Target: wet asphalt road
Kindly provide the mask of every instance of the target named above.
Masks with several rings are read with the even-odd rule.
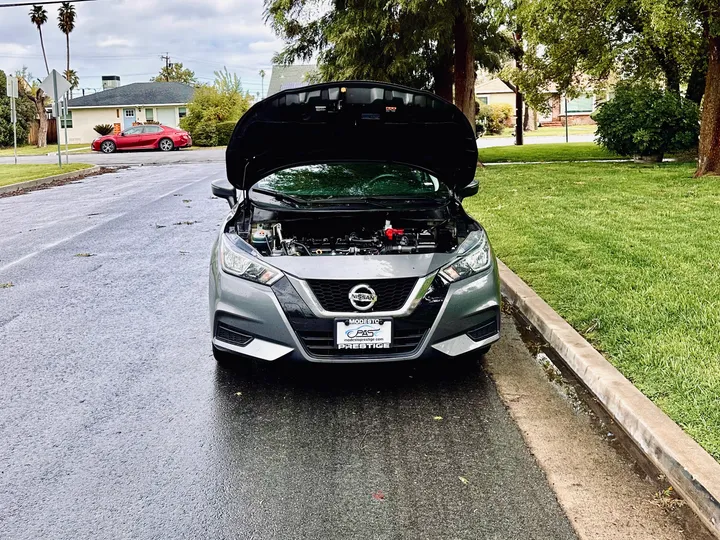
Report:
[[[248,373],[231,373],[217,369],[211,356],[207,304],[207,268],[210,244],[227,209],[224,201],[210,198],[209,181],[222,175],[222,164],[134,168],[20,196],[0,199],[0,284],[13,283],[0,293],[0,539],[168,538],[549,539],[575,538],[572,529],[481,365],[459,367],[450,363],[353,366],[286,365],[256,366]],[[513,354],[501,342],[490,354]]]

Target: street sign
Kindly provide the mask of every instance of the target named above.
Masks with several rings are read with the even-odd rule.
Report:
[[[40,88],[55,102],[59,101],[65,93],[69,91],[71,87],[70,83],[59,73],[53,69],[45,80],[40,84]]]
[[[18,92],[18,81],[17,77],[13,76],[7,76],[7,95],[8,97],[17,99],[19,97]]]
[[[63,95],[71,89],[70,83],[55,70],[53,69],[45,80],[40,84],[40,88],[53,100],[53,113],[56,118],[60,116],[61,111],[59,103]],[[62,167],[60,140],[60,127],[61,121],[56,122],[58,153],[58,162],[60,167]]]
[[[18,97],[18,78],[14,76],[9,76],[7,79],[7,94],[10,99],[10,118],[13,125],[14,159],[15,164],[17,165],[17,119],[16,100]]]

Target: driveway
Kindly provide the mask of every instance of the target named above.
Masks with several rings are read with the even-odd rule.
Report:
[[[505,366],[529,370],[518,385],[506,377],[504,403],[481,361],[463,367],[446,359],[430,363],[354,366],[270,364],[243,374],[218,369],[211,355],[207,299],[209,248],[227,208],[224,201],[210,197],[209,181],[223,175],[222,164],[132,168],[25,195],[0,198],[0,381],[0,539],[186,538],[493,539],[572,539],[576,536],[546,477],[565,487],[557,492],[576,526],[599,532],[586,538],[668,538],[684,537],[652,502],[652,490],[543,380],[509,318],[504,318],[505,335],[486,358],[500,378]],[[567,433],[573,433],[572,454],[545,472],[532,454],[506,406],[522,421],[541,461],[568,451]],[[552,414],[512,408],[534,403],[557,408]],[[591,466],[572,458],[594,455]],[[607,483],[595,490],[596,477]]]

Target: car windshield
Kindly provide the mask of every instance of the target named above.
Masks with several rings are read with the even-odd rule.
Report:
[[[410,198],[445,198],[449,193],[448,188],[435,177],[423,171],[399,164],[377,163],[331,163],[299,166],[279,171],[266,177],[256,184],[254,189],[259,192],[271,192],[305,200],[320,199],[326,201],[334,199],[387,197]]]

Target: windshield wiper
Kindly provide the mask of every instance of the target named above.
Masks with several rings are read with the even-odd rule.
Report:
[[[269,195],[275,198],[280,201],[284,202],[292,206],[296,207],[307,204],[307,201],[288,195],[284,194],[274,191],[261,188],[254,187],[252,192]]]
[[[327,197],[329,198],[315,199],[304,201],[309,204],[318,205],[326,204],[327,205],[352,204],[352,203],[369,205],[387,208],[388,204],[383,204],[382,198],[364,197]]]

